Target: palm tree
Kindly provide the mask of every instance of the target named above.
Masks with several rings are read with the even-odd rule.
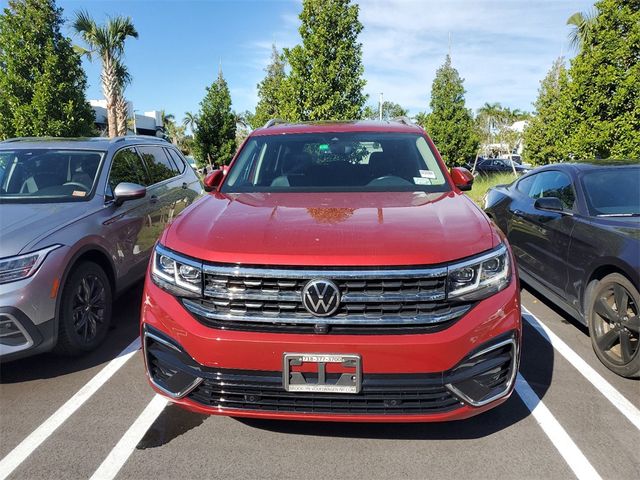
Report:
[[[194,114],[191,112],[186,112],[182,123],[185,128],[189,128],[191,131],[193,136],[194,133],[195,135],[195,130],[197,127],[197,123],[198,119],[196,114]]]
[[[565,24],[573,26],[573,28],[569,35],[570,46],[577,50],[581,50],[585,44],[589,44],[590,39],[598,12],[595,8],[585,13],[581,12],[577,12],[570,16]]]
[[[127,131],[128,107],[124,93],[124,91],[127,85],[131,83],[131,77],[125,65],[118,59],[116,62],[116,74],[118,81],[117,91],[115,103],[116,116],[117,134],[118,136],[122,136],[126,135]]]
[[[95,52],[100,58],[102,63],[101,81],[103,93],[106,99],[108,124],[110,137],[116,136],[117,132],[116,99],[120,89],[118,77],[118,62],[124,54],[124,42],[129,37],[138,38],[138,33],[129,17],[110,17],[104,25],[98,25],[87,11],[76,12],[76,17],[72,25],[75,31],[80,34],[89,48],[80,48],[81,52],[91,58]]]

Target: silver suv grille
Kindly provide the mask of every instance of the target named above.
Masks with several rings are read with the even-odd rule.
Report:
[[[292,326],[312,326],[321,324],[329,327],[334,334],[349,326],[360,330],[364,327],[375,327],[376,333],[382,328],[409,328],[421,326],[444,327],[464,315],[471,307],[471,303],[451,302],[446,301],[446,268],[394,269],[389,270],[343,269],[275,269],[204,265],[204,296],[203,300],[183,299],[184,306],[204,322],[217,327],[243,329],[251,324],[266,329],[296,331]],[[302,304],[301,291],[310,280],[319,278],[332,280],[339,288],[341,295],[340,307],[334,315],[327,317],[317,317],[308,312]]]

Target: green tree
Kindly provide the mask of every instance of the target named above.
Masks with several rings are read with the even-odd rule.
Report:
[[[53,0],[11,0],[0,16],[0,139],[18,136],[86,136],[94,133],[94,114],[85,97],[86,75],[82,69],[80,56],[74,51],[70,40],[61,34],[60,29],[63,23],[62,9],[57,8]]]
[[[399,117],[408,115],[408,110],[396,103],[388,101],[384,101],[382,105],[382,120],[390,120]],[[366,105],[362,113],[362,118],[370,120],[379,120],[379,106]]]
[[[211,164],[220,165],[227,164],[231,159],[236,149],[236,116],[231,109],[231,99],[229,89],[221,71],[211,86],[207,88],[207,92],[200,104],[200,111],[198,115],[197,128],[194,135],[194,148],[197,160],[202,164]]]
[[[534,104],[535,112],[524,132],[524,156],[527,161],[536,165],[542,165],[566,160],[565,153],[562,143],[568,134],[568,124],[566,116],[567,109],[563,104],[566,100],[566,91],[568,80],[567,71],[565,67],[564,58],[560,57],[555,62],[545,77],[541,82],[537,99]]]
[[[426,117],[418,117],[436,145],[444,161],[450,166],[463,165],[475,157],[478,146],[478,139],[475,130],[472,115],[465,105],[463,80],[456,69],[451,64],[451,57],[447,55],[445,62],[437,71],[432,86],[430,106],[432,111]]]
[[[592,10],[586,13],[581,12],[577,12],[570,16],[566,23],[573,27],[569,35],[569,38],[571,47],[579,51],[584,43],[589,43],[591,40],[591,33],[597,13],[597,10]]]
[[[78,48],[91,59],[94,53],[98,54],[102,63],[101,83],[107,106],[107,113],[109,136],[113,137],[118,134],[117,121],[117,108],[118,96],[124,89],[124,85],[120,83],[123,77],[119,73],[125,42],[128,37],[138,38],[138,34],[130,18],[121,16],[109,18],[105,25],[98,25],[92,17],[85,11],[79,11],[76,15],[73,25],[74,30],[80,34],[89,48],[87,49]]]
[[[193,135],[197,126],[197,115],[191,112],[185,112],[185,116],[182,122],[184,127],[189,129]]]
[[[272,49],[271,61],[265,70],[266,74],[264,78],[257,86],[259,99],[254,113],[247,118],[252,128],[258,128],[263,126],[270,118],[282,118],[281,106],[284,98],[282,91],[283,82],[286,77],[285,68],[286,62],[284,57],[273,44]]]
[[[580,159],[623,157],[640,159],[640,0],[601,0],[596,3],[596,14],[589,29],[589,35],[582,39],[581,50],[571,63],[569,74],[570,80],[566,91],[567,99],[559,106],[566,109],[570,134],[566,142],[566,157]]]
[[[350,0],[304,0],[300,18],[302,23],[299,29],[302,43],[291,49],[284,49],[284,56],[290,67],[290,72],[283,83],[281,114],[286,120],[298,121],[359,119],[366,100],[363,90],[365,82],[363,78],[362,47],[357,38],[363,28],[358,18],[359,6],[351,4]]]

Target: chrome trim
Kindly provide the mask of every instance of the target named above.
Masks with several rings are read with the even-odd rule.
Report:
[[[172,343],[152,333],[145,330],[145,339],[148,337],[180,353],[184,353],[179,348]]]
[[[440,315],[423,314],[412,317],[403,317],[399,315],[383,316],[376,318],[358,314],[349,314],[343,317],[325,317],[321,319],[317,317],[291,316],[286,316],[287,314],[275,314],[271,316],[246,313],[236,315],[230,314],[219,314],[203,308],[200,304],[184,297],[181,302],[188,310],[197,315],[214,320],[225,321],[269,323],[316,324],[320,323],[331,325],[405,325],[438,324],[462,316],[470,310],[473,305],[463,305],[451,308],[448,313]]]
[[[7,317],[7,320],[0,320],[0,324],[1,323],[10,322],[14,324],[23,336],[25,340],[25,342],[19,345],[7,345],[0,342],[0,357],[11,354],[31,348],[35,344],[32,338],[27,331],[16,318],[12,315],[8,313],[0,313],[0,319],[3,317]]]
[[[344,269],[336,270],[287,269],[281,269],[246,267],[237,266],[232,267],[203,264],[204,274],[237,277],[279,278],[308,280],[315,278],[328,278],[334,280],[350,279],[348,280],[371,279],[426,278],[443,277],[447,275],[447,267],[408,269],[400,269],[348,270]]]
[[[381,295],[368,295],[347,293],[342,295],[341,300],[344,303],[362,303],[374,301],[377,303],[398,302],[408,301],[409,302],[426,302],[440,300],[444,300],[446,295],[444,291],[436,293],[404,294],[390,293],[385,293]],[[279,301],[292,302],[300,302],[300,292],[276,293],[260,293],[241,291],[218,290],[205,288],[205,297],[213,299],[231,300]]]
[[[447,267],[449,272],[453,270],[457,270],[471,265],[475,265],[503,254],[507,252],[507,248],[503,242],[499,246],[490,251],[486,253],[472,258],[461,262],[451,262]]]
[[[142,342],[143,346],[143,354],[146,373],[149,380],[152,384],[166,395],[173,399],[179,399],[187,395],[197,387],[205,379],[201,377],[196,377],[194,381],[181,391],[177,392],[171,392],[157,383],[152,376],[147,361],[147,338],[150,338],[180,353],[185,353],[180,348],[164,339],[144,329],[143,330],[144,341]]]
[[[504,390],[493,396],[481,401],[475,401],[463,393],[452,384],[447,384],[444,386],[460,399],[474,407],[481,407],[497,400],[507,395],[511,390],[517,375],[519,363],[519,353],[518,349],[519,345],[516,338],[512,337],[493,345],[492,345],[476,353],[468,358],[470,360],[502,347],[508,344],[513,344],[513,350],[512,367],[511,375],[508,381],[506,382]]]

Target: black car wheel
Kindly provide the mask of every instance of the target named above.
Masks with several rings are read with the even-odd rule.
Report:
[[[613,273],[590,285],[587,295],[586,304],[586,311],[591,340],[595,353],[604,365],[617,374],[626,377],[635,377],[640,376],[640,319],[639,315],[640,295],[638,291],[628,279],[621,274]]]
[[[64,286],[61,301],[59,324],[58,341],[56,351],[66,354],[75,355],[95,349],[104,339],[107,333],[111,319],[112,303],[112,295],[110,283],[106,275],[100,266],[91,262],[84,262],[77,266],[69,276]]]

